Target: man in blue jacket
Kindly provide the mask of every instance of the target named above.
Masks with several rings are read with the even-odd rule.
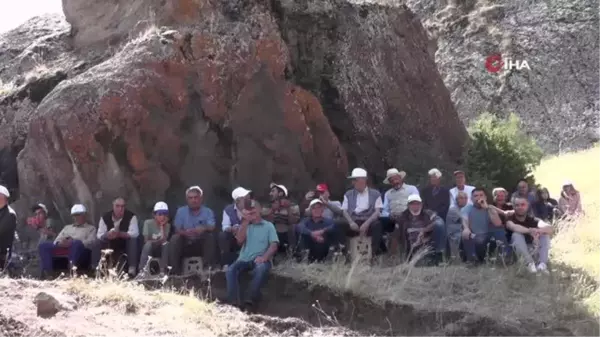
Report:
[[[323,216],[326,207],[321,199],[315,199],[310,202],[309,207],[310,216],[306,218],[299,224],[300,240],[300,245],[302,250],[309,250],[308,258],[309,262],[322,261],[326,258],[330,249],[336,242],[336,227],[332,219],[327,218]]]

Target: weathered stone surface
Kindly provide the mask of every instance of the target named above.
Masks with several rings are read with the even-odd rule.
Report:
[[[95,220],[115,196],[126,196],[134,210],[146,209],[159,199],[182,203],[184,186],[199,183],[205,191],[207,204],[217,210],[230,199],[230,189],[240,184],[263,196],[271,180],[289,185],[294,195],[301,195],[317,181],[327,181],[336,193],[343,191],[349,166],[363,165],[379,180],[391,164],[425,171],[433,164],[448,164],[460,156],[466,133],[454,110],[448,94],[427,51],[428,40],[420,24],[407,9],[372,5],[354,5],[342,1],[273,3],[230,1],[117,1],[120,15],[111,14],[104,3],[64,0],[67,21],[71,22],[75,55],[98,55],[77,74],[70,73],[36,106],[27,124],[26,142],[18,157],[20,201],[16,204],[23,209],[33,201],[48,200],[64,213],[73,202],[85,202]],[[131,37],[132,20],[149,20],[149,15],[164,28],[150,27]],[[122,43],[107,56],[98,52],[99,42]],[[305,25],[335,26],[332,35],[301,27],[304,18]],[[144,6],[158,6],[151,16]]]
[[[547,153],[566,151],[588,146],[600,138],[598,133],[600,105],[598,94],[600,89],[599,68],[600,51],[599,44],[598,0],[554,0],[550,1],[474,0],[465,1],[449,0],[410,0],[406,3],[421,19],[432,39],[437,42],[436,63],[461,118],[466,121],[471,121],[482,112],[489,111],[502,115],[512,111],[522,118],[526,130],[535,137]],[[504,59],[527,61],[531,69],[503,71],[498,74],[487,73],[484,65],[486,57],[497,53],[502,54]]]

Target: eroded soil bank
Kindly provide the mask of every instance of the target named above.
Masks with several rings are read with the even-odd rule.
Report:
[[[263,299],[258,309],[259,314],[284,318],[297,318],[316,326],[340,326],[367,334],[386,335],[496,335],[500,336],[529,335],[573,335],[567,328],[548,328],[537,322],[524,320],[517,322],[503,322],[466,312],[448,310],[444,311],[439,308],[430,311],[415,308],[411,305],[388,302],[381,304],[357,296],[348,292],[340,293],[319,285],[314,285],[288,277],[272,274],[263,292]],[[225,295],[225,275],[221,272],[213,274],[210,280],[200,280],[199,278],[177,279],[168,280],[163,286],[157,281],[149,281],[143,282],[149,287],[172,286],[178,288],[194,288],[204,298],[214,299]],[[243,287],[248,283],[248,276],[240,281]]]

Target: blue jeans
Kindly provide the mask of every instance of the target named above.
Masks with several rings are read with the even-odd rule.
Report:
[[[228,267],[226,274],[227,290],[227,296],[229,303],[236,304],[240,303],[239,277],[242,272],[254,269],[254,273],[248,291],[247,301],[256,302],[260,297],[260,292],[261,288],[267,280],[269,272],[272,266],[270,261],[263,263],[257,264],[253,261],[242,261],[238,260]]]
[[[467,260],[478,260],[482,261],[485,257],[488,248],[488,244],[493,243],[495,244],[495,241],[500,241],[503,246],[503,251],[499,252],[504,256],[508,256],[510,252],[510,247],[508,244],[506,237],[506,233],[504,229],[499,229],[491,232],[480,234],[476,234],[475,237],[469,239],[463,240],[463,247],[467,256]]]
[[[436,216],[434,223],[433,233],[432,234],[434,242],[434,248],[436,252],[441,253],[445,252],[447,245],[447,238],[446,225],[444,220],[440,216]]]
[[[46,241],[39,244],[38,249],[41,262],[41,266],[43,271],[53,271],[53,255],[54,249],[58,247],[52,241]],[[68,258],[71,263],[75,266],[79,266],[83,260],[86,252],[86,248],[80,240],[73,240],[71,245],[68,251]]]

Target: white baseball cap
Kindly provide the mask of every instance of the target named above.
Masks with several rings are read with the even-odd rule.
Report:
[[[288,189],[283,185],[272,183],[271,182],[270,187],[271,189],[275,187],[276,187],[283,191],[285,196],[287,197],[288,195]]]
[[[75,204],[71,209],[71,215],[74,215],[86,213],[87,211],[85,206],[81,204]]]
[[[313,208],[311,207],[317,204],[323,204],[323,202],[319,199],[313,199],[309,204],[309,208]]]
[[[232,196],[233,200],[238,200],[236,199],[241,198],[246,197],[250,192],[251,194],[251,190],[248,190],[242,187],[236,187],[232,192]]]
[[[158,202],[154,205],[153,212],[162,211],[167,211],[169,210],[168,206],[165,202],[161,201],[159,202]]]
[[[35,205],[34,204],[33,209],[34,211],[38,209],[42,209],[46,214],[48,214],[48,210],[46,206],[42,203],[39,203]]]
[[[203,191],[200,187],[200,186],[195,185],[190,187],[186,190],[186,197],[188,193],[192,191],[198,191],[202,197],[203,193]]]
[[[566,186],[572,186],[573,184],[573,182],[569,180],[565,180],[562,185],[563,187]]]
[[[8,190],[5,186],[1,185],[0,186],[0,194],[6,196],[4,197],[9,198],[10,196],[10,194]]]
[[[409,195],[407,203],[415,202],[422,202],[422,201],[421,197],[417,194],[413,194]]]
[[[359,168],[354,168],[351,173],[351,175],[346,178],[350,179],[363,178],[367,178],[368,176],[367,172],[365,169]]]

